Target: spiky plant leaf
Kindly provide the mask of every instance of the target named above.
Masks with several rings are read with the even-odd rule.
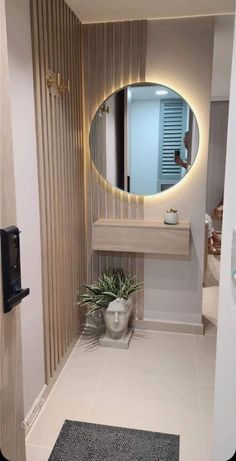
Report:
[[[112,271],[104,273],[99,277],[97,281],[92,283],[91,285],[86,284],[82,286],[88,291],[80,295],[81,301],[80,305],[85,306],[92,305],[96,306],[85,315],[88,315],[97,310],[108,307],[109,303],[117,298],[123,298],[127,300],[130,296],[134,295],[137,291],[141,289],[142,284],[136,282],[136,277],[129,274],[125,275],[122,269],[115,269]]]

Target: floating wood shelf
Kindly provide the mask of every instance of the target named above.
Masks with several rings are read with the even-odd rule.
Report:
[[[189,222],[181,222],[176,225],[167,225],[162,222],[158,221],[132,220],[110,219],[98,219],[93,225],[93,250],[113,251],[126,252],[153,253],[171,255],[189,255],[190,227]]]

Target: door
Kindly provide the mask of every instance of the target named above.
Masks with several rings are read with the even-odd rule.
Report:
[[[23,417],[23,397],[22,374],[21,340],[20,319],[20,305],[16,306],[10,313],[4,314],[3,309],[2,286],[2,275],[0,272],[0,444],[1,452],[0,459],[5,459],[11,461],[25,461],[25,450],[24,431],[22,425]],[[10,225],[16,224],[16,211],[14,177],[14,170],[12,146],[10,110],[8,79],[8,69],[6,27],[5,0],[0,0],[0,227],[6,227]]]

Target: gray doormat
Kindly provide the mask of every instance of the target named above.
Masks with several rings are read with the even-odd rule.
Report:
[[[66,420],[62,428],[50,457],[48,461],[179,461],[179,436],[139,430],[80,422]]]

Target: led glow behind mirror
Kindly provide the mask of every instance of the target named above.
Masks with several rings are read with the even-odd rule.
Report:
[[[162,85],[142,83],[125,87],[110,96],[101,105],[95,115],[91,125],[90,134],[90,150],[93,161],[100,174],[115,187],[128,192],[139,195],[152,195],[166,190],[178,183],[188,172],[196,157],[199,144],[199,131],[197,121],[188,103],[175,91]]]

